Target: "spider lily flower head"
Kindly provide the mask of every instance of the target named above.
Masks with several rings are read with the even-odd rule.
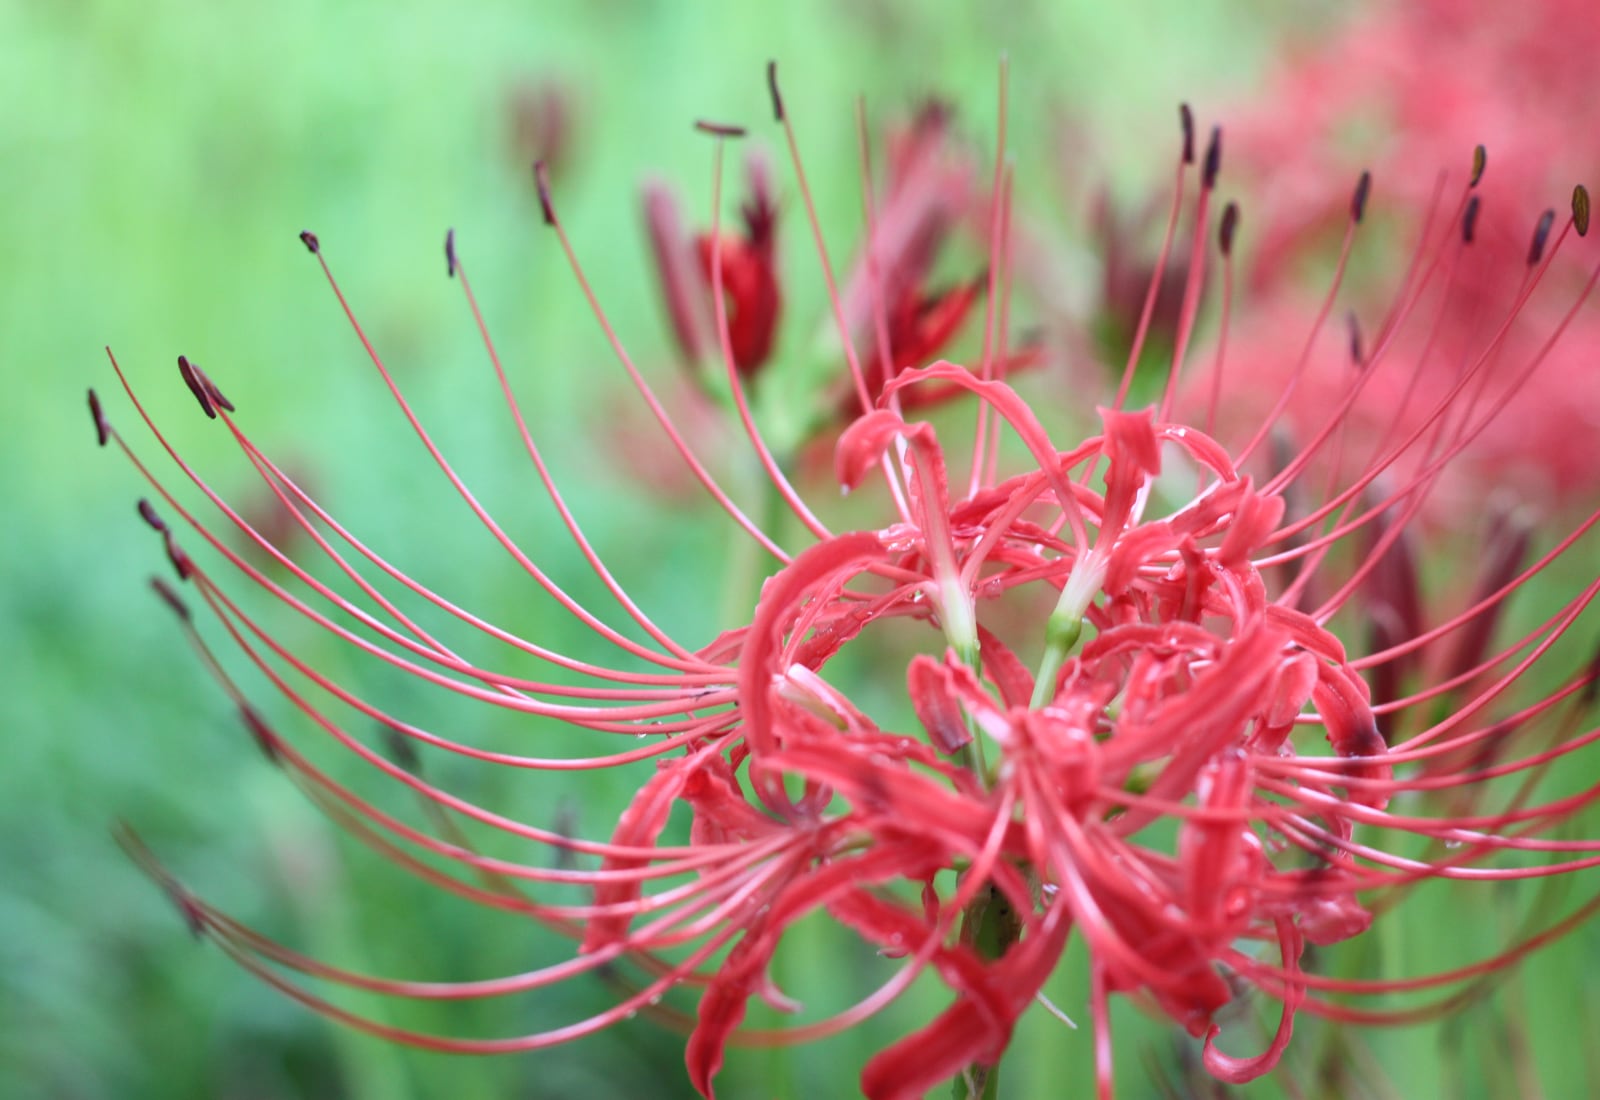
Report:
[[[686,363],[697,364],[716,357],[715,302],[711,287],[715,280],[724,299],[731,354],[736,367],[746,378],[755,375],[771,356],[782,309],[776,250],[778,209],[772,187],[770,167],[764,157],[752,154],[746,162],[747,197],[740,210],[741,233],[699,234],[690,239],[683,228],[677,201],[665,183],[651,182],[644,187],[643,202],[653,258],[672,330]]]
[[[1440,476],[1502,410],[1471,383],[1477,364],[1503,354],[1494,324],[1459,386],[1373,448],[1345,447],[1367,366],[1292,447],[1273,435],[1282,408],[1232,434],[1214,429],[1225,381],[1239,207],[1216,205],[1222,136],[1215,130],[1198,158],[1187,108],[1172,209],[1185,214],[1193,240],[1165,389],[1150,408],[1126,403],[1149,306],[1118,387],[1068,445],[1005,378],[1010,171],[997,157],[984,352],[970,364],[935,359],[869,384],[857,328],[886,328],[891,299],[844,290],[832,301],[839,361],[858,402],[835,448],[836,481],[878,519],[844,530],[796,488],[751,412],[714,244],[711,319],[731,409],[766,480],[770,506],[753,519],[671,419],[593,295],[542,171],[540,205],[622,371],[707,496],[770,568],[750,613],[695,641],[664,631],[620,584],[550,473],[481,316],[452,236],[446,254],[538,480],[608,598],[604,609],[580,603],[518,546],[466,487],[363,332],[315,235],[303,235],[361,346],[431,459],[517,565],[570,616],[615,650],[613,661],[582,660],[505,631],[407,576],[336,520],[249,439],[243,417],[201,367],[180,359],[182,379],[304,531],[294,558],[252,530],[170,445],[114,362],[132,404],[185,479],[283,568],[263,572],[170,491],[90,394],[98,441],[121,449],[154,488],[140,508],[184,585],[156,588],[236,706],[248,735],[334,819],[396,864],[470,901],[523,915],[572,937],[574,953],[507,979],[438,984],[382,979],[316,962],[245,927],[175,881],[129,832],[124,843],[176,900],[187,922],[264,980],[338,1021],[404,1042],[457,1052],[529,1051],[580,1038],[642,1011],[686,1026],[689,1080],[708,1097],[731,1044],[794,1044],[862,1026],[928,973],[950,992],[942,1012],[868,1061],[861,1086],[870,1097],[917,1097],[954,1076],[981,1094],[1074,937],[1088,949],[1098,1092],[1112,1095],[1111,995],[1154,1004],[1203,1044],[1202,1064],[1221,1081],[1243,1082],[1278,1066],[1302,1011],[1369,1023],[1451,1011],[1481,978],[1580,923],[1600,899],[1492,955],[1439,974],[1355,979],[1310,973],[1304,946],[1353,939],[1421,881],[1460,880],[1464,887],[1577,872],[1600,863],[1600,841],[1559,834],[1600,785],[1547,796],[1541,779],[1600,738],[1585,722],[1597,669],[1561,644],[1600,586],[1591,580],[1531,632],[1507,642],[1494,630],[1504,602],[1582,540],[1600,511],[1527,563],[1529,533],[1503,519],[1502,548],[1465,605],[1421,602],[1405,539]],[[496,753],[408,722],[307,660],[232,595],[236,582],[257,587],[361,654],[479,705],[572,725],[596,746],[584,757]],[[569,773],[628,768],[639,784],[606,839],[508,816],[456,796],[356,733],[378,723],[399,746],[422,745],[503,766]],[[429,1035],[360,1016],[323,992],[327,984],[404,998],[455,999],[529,992],[588,974],[620,984],[616,1006],[545,1032],[492,1039]],[[815,913],[884,953],[889,971],[860,1001],[820,1009],[795,1003],[771,967],[793,924]],[[924,627],[925,647],[905,664],[903,711],[875,716],[850,696],[846,666],[895,622]],[[415,826],[335,781],[299,743],[327,737],[424,803],[429,825]],[[559,671],[541,680],[466,659],[376,577],[382,574],[419,604]],[[920,386],[969,397],[974,425],[953,444],[906,413]],[[297,713],[292,732],[242,690],[208,640],[220,632]],[[1225,1010],[1249,987],[1280,1005],[1265,1049],[1241,1056]],[[1582,191],[1520,291],[1500,306],[1507,324],[1525,310],[1552,256],[1575,251],[1588,214]],[[456,818],[566,853],[553,867],[480,853]],[[1379,641],[1350,626],[1358,592],[1386,602],[1399,626]],[[1208,354],[1192,353],[1203,283],[1220,272],[1220,306]],[[1182,377],[1201,358],[1216,371],[1197,418],[1179,415]],[[1361,996],[1442,988],[1436,1005],[1390,1013],[1359,1006]],[[1402,300],[1363,365],[1407,347],[1397,334],[1425,320]],[[803,207],[820,241],[794,129],[768,73]],[[1454,245],[1432,243],[1407,288],[1443,278]],[[802,1016],[788,1029],[747,1027],[751,1001]],[[1348,209],[1347,250],[1365,214],[1371,182],[1362,176]],[[714,211],[729,127],[701,126],[715,144]],[[583,901],[557,901],[550,885],[584,887]],[[1399,667],[1381,698],[1372,691],[1378,672]],[[687,836],[670,828],[675,809],[688,812]]]
[[[861,157],[869,181],[865,191],[866,236],[834,302],[838,314],[825,318],[815,345],[833,385],[800,434],[805,435],[847,425],[860,407],[860,394],[839,366],[841,339],[849,340],[860,362],[861,386],[873,401],[892,378],[933,361],[960,336],[992,282],[987,270],[950,283],[935,282],[935,268],[962,226],[988,207],[980,200],[973,157],[953,133],[953,110],[943,101],[929,100],[885,134],[883,193],[874,195],[864,121],[861,125]],[[673,337],[685,362],[694,364],[697,381],[721,392],[715,284],[722,296],[731,356],[742,377],[753,380],[774,355],[783,298],[776,243],[780,211],[767,158],[755,152],[746,158],[746,197],[739,208],[740,231],[688,233],[678,199],[668,185],[656,179],[644,185],[642,202],[659,288]],[[918,387],[901,398],[917,406],[957,397],[953,388]],[[1010,353],[1002,370],[1024,369],[1043,362],[1037,347],[1025,346]],[[701,125],[726,137],[743,136],[739,129]]]
[[[1430,203],[1439,171],[1455,170],[1463,150],[1482,142],[1494,153],[1494,174],[1483,181],[1485,230],[1496,234],[1501,223],[1521,245],[1523,212],[1546,202],[1550,191],[1595,168],[1595,153],[1570,137],[1593,127],[1597,120],[1588,58],[1600,47],[1600,26],[1581,0],[1536,0],[1513,13],[1491,2],[1424,0],[1409,5],[1355,4],[1342,19],[1293,44],[1270,77],[1270,94],[1242,107],[1230,127],[1239,161],[1248,171],[1271,170],[1275,186],[1254,218],[1259,227],[1259,264],[1270,267],[1291,260],[1308,234],[1339,227],[1337,200],[1328,187],[1329,172],[1359,147],[1390,194],[1388,204],[1422,210]]]
[[[1415,327],[1404,360],[1416,368],[1404,374],[1385,369],[1368,385],[1372,399],[1351,418],[1353,434],[1373,437],[1396,419],[1411,422],[1454,385],[1457,370],[1487,339],[1481,325],[1524,279],[1534,212],[1555,204],[1571,183],[1600,167],[1594,148],[1571,137],[1600,126],[1588,60],[1600,46],[1600,25],[1589,8],[1569,0],[1538,0],[1514,11],[1493,3],[1428,1],[1412,5],[1353,5],[1346,18],[1298,45],[1269,80],[1270,92],[1241,109],[1231,130],[1239,164],[1272,184],[1252,218],[1259,232],[1245,275],[1258,299],[1269,294],[1281,301],[1255,313],[1258,321],[1278,316],[1289,339],[1319,305],[1299,276],[1343,229],[1345,193],[1332,182],[1353,166],[1351,150],[1383,181],[1385,216],[1398,219],[1397,241],[1412,233],[1461,234],[1472,246],[1446,259],[1449,273],[1416,308],[1440,312],[1436,328]],[[1434,507],[1441,512],[1470,506],[1477,484],[1511,485],[1540,510],[1582,510],[1600,488],[1600,477],[1579,443],[1600,427],[1600,385],[1585,353],[1600,333],[1592,310],[1564,320],[1561,304],[1535,299],[1503,338],[1509,352],[1477,373],[1486,401],[1514,393],[1506,414],[1487,426],[1438,486]],[[1347,381],[1348,366],[1332,341],[1317,349],[1286,417],[1307,419]],[[1463,149],[1488,150],[1472,169],[1480,177],[1465,225],[1441,181],[1460,172]],[[1259,379],[1259,391],[1276,392],[1290,361],[1247,354],[1237,368]],[[1571,330],[1537,373],[1523,380],[1511,371],[1560,324]],[[1369,329],[1379,326],[1390,301],[1358,297],[1349,303]],[[1586,274],[1581,265],[1556,263],[1540,280],[1568,280],[1576,291]],[[1262,416],[1241,386],[1241,416]],[[1273,338],[1263,332],[1241,344],[1259,349]],[[1404,244],[1393,261],[1404,264]]]
[[[1271,415],[1291,440],[1318,431],[1326,408],[1342,406],[1352,391],[1361,393],[1341,422],[1345,449],[1364,455],[1383,450],[1433,424],[1441,433],[1432,411],[1442,403],[1498,412],[1477,424],[1436,480],[1425,510],[1430,523],[1457,522],[1462,512],[1477,513],[1485,484],[1515,494],[1536,514],[1580,512],[1600,487],[1579,442],[1596,430],[1597,387],[1585,351],[1600,332],[1593,312],[1570,306],[1586,289],[1590,272],[1568,252],[1550,254],[1548,246],[1556,229],[1554,208],[1526,215],[1515,238],[1486,239],[1482,228],[1487,205],[1476,190],[1452,203],[1442,195],[1416,221],[1410,255],[1399,258],[1412,276],[1391,301],[1357,288],[1349,297],[1342,324],[1311,324],[1328,309],[1329,300],[1284,282],[1254,293],[1268,306],[1237,327],[1224,369],[1232,376],[1226,383],[1200,370],[1185,387],[1184,408],[1237,429]],[[1418,448],[1395,462],[1396,471],[1427,462]],[[1218,405],[1212,396],[1225,386],[1231,400]],[[1505,313],[1502,303],[1521,299],[1520,308]]]

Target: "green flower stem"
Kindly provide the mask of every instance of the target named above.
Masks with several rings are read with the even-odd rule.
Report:
[[[1082,634],[1083,618],[1077,614],[1066,616],[1058,612],[1052,614],[1047,624],[1045,650],[1035,682],[1030,704],[1030,709],[1040,709],[1054,697],[1055,682],[1063,664]]]
[[[1000,891],[991,885],[984,888],[967,908],[962,935],[983,958],[993,960],[1001,958],[1020,939],[1022,921],[1009,902]],[[955,1100],[997,1100],[999,1093],[1000,1065],[975,1063],[955,1079],[952,1094]]]

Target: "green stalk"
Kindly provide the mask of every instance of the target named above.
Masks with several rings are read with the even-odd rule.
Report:
[[[984,888],[969,906],[964,916],[963,938],[968,940],[981,957],[991,960],[1000,959],[1020,938],[1023,923],[1004,895],[991,885]],[[999,1095],[1000,1065],[975,1063],[955,1078],[952,1095],[957,1100],[997,1100]]]

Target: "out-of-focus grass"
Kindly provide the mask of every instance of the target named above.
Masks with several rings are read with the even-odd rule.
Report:
[[[561,482],[638,601],[694,640],[713,626],[724,533],[706,513],[651,501],[610,459],[618,375],[539,218],[521,155],[508,146],[506,99],[520,80],[560,79],[572,91],[577,121],[557,197],[603,301],[653,377],[673,375],[634,209],[637,180],[656,171],[684,185],[697,220],[706,200],[707,145],[688,131],[696,116],[747,124],[771,138],[761,65],[777,56],[837,257],[858,234],[852,100],[863,93],[877,114],[931,92],[957,101],[978,137],[990,134],[996,55],[1010,51],[1019,184],[1036,202],[1058,204],[1061,165],[1082,184],[1163,171],[1173,150],[1172,103],[1240,88],[1272,29],[1243,4],[1009,4],[980,15],[959,4],[682,5],[671,3],[280,4],[17,2],[1,6],[0,234],[10,262],[0,293],[5,509],[0,800],[0,1096],[100,1097],[668,1096],[683,1092],[678,1039],[638,1022],[569,1048],[481,1062],[389,1047],[327,1026],[189,941],[169,907],[108,840],[112,821],[132,821],[187,883],[246,920],[353,969],[442,980],[537,967],[566,949],[517,921],[491,919],[415,883],[336,833],[259,757],[143,582],[166,565],[131,505],[145,490],[113,453],[95,451],[81,391],[92,382],[143,456],[158,451],[116,390],[100,348],[109,342],[185,453],[225,493],[260,492],[219,426],[203,423],[171,365],[181,351],[211,370],[268,451],[297,463],[338,513],[407,570],[552,648],[582,652],[594,643],[551,609],[449,495],[372,376],[295,232],[316,229],[370,333],[469,480],[550,572],[584,598],[597,591],[540,503],[439,247],[450,224]],[[607,833],[631,778],[504,775],[440,758],[425,763],[446,786],[544,827],[569,813],[587,836]],[[466,1034],[538,1030],[600,1010],[612,995],[598,983],[561,986],[507,1005],[382,1008],[394,1023]],[[734,1055],[727,1095],[843,1095],[876,1033],[794,1056]],[[381,680],[372,691],[476,745],[552,752],[556,732]],[[1008,1089],[1043,1097],[1088,1073],[1088,1043],[1037,1012],[1022,1025]],[[842,981],[854,962],[819,934],[786,962],[801,994]],[[820,284],[794,218],[786,229],[793,329],[819,313]],[[1145,1052],[1170,1041],[1119,1005],[1124,1078],[1136,1089]],[[1048,142],[1052,124],[1084,122],[1116,156],[1109,164]],[[340,651],[280,611],[270,622],[361,681]],[[1427,1055],[1429,1038],[1406,1033],[1376,1041],[1390,1060]],[[1068,964],[1054,989],[1064,1005],[1083,1005],[1082,962]],[[358,783],[362,771],[320,754]],[[286,720],[296,744],[316,739]]]

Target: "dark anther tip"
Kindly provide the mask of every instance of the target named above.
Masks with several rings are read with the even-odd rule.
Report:
[[[1350,209],[1352,220],[1358,224],[1362,221],[1371,191],[1371,172],[1363,170],[1352,196]]]
[[[202,938],[206,930],[204,911],[198,901],[162,866],[135,830],[124,821],[119,820],[112,827],[112,836],[128,857],[159,886],[181,914],[190,932],[197,938]]]
[[[1211,131],[1210,138],[1206,150],[1202,174],[1202,186],[1208,190],[1214,187],[1220,170],[1221,162],[1221,146],[1222,132],[1220,127],[1214,126]]]
[[[138,515],[156,532],[164,534],[168,532],[168,526],[146,498],[140,498],[137,503]]]
[[[1580,237],[1585,236],[1589,228],[1591,205],[1589,193],[1584,185],[1579,184],[1574,187],[1571,204],[1574,227]]]
[[[1475,238],[1475,228],[1481,204],[1479,195],[1471,195],[1463,212],[1461,227],[1463,244],[1472,244]]]
[[[1579,693],[1578,705],[1581,710],[1586,710],[1593,705],[1600,693],[1600,645],[1597,645],[1591,657],[1584,674],[1585,684],[1583,688]]]
[[[207,928],[203,914],[198,902],[186,891],[174,886],[168,891],[174,902],[178,907],[189,932],[198,941],[206,938]]]
[[[769,60],[766,71],[768,87],[773,109],[775,121],[782,123],[785,119],[786,114],[783,99],[779,87],[777,75],[777,64],[775,60]]]
[[[1360,367],[1365,363],[1363,340],[1359,321],[1355,313],[1352,311],[1347,314],[1347,323],[1349,331],[1349,344],[1351,360],[1355,366]]]
[[[707,120],[698,120],[693,124],[697,131],[717,137],[728,138],[741,138],[747,135],[747,130],[743,127],[727,124],[718,123]]]
[[[1179,103],[1179,111],[1182,136],[1182,163],[1187,164],[1193,164],[1195,160],[1195,131],[1193,113],[1188,103]]]
[[[1555,211],[1548,208],[1541,216],[1537,224],[1531,242],[1527,262],[1530,267],[1539,264],[1543,258],[1545,248],[1554,223]]]
[[[1476,187],[1481,180],[1487,165],[1487,154],[1486,147],[1482,144],[1478,144],[1473,151],[1472,166],[1469,187]]]
[[[447,262],[447,277],[454,278],[457,268],[457,262],[455,248],[454,230],[452,228],[447,230],[444,249]]]
[[[550,189],[548,169],[544,160],[535,161],[533,169],[542,215],[546,225],[554,226],[556,221]]]
[[[110,436],[110,427],[104,416],[102,405],[96,391],[92,387],[87,390],[89,410],[94,421],[97,437],[97,445],[103,447],[107,444]]]
[[[199,404],[202,410],[208,418],[215,419],[217,414],[206,388],[201,382],[197,372],[185,355],[179,355],[178,360],[178,365],[182,378]]]
[[[320,243],[318,237],[313,233],[309,231],[302,231],[299,235],[300,240],[313,255],[319,254],[320,248]]]
[[[237,411],[236,407],[220,390],[206,373],[195,367],[196,373],[204,387],[209,398],[215,407],[219,407],[231,413]]]
[[[240,716],[258,747],[269,762],[276,764],[280,763],[280,742],[277,736],[255,709],[247,703],[240,703],[239,708]]]
[[[178,911],[189,933],[197,940],[202,940],[206,937],[207,927],[203,911],[199,903],[188,890],[164,871],[159,874],[160,885],[171,903]]]
[[[191,390],[201,402],[203,408],[211,418],[215,418],[217,407],[233,413],[237,408],[220,390],[205,372],[183,356],[179,356],[179,368]]]
[[[179,579],[186,582],[193,576],[194,570],[192,561],[187,554],[176,542],[172,532],[168,529],[163,531],[165,548],[169,561],[173,567]]]
[[[1219,242],[1221,253],[1225,256],[1231,255],[1240,217],[1237,202],[1229,201],[1225,206],[1221,219],[1219,231]]]
[[[153,577],[149,580],[151,588],[162,601],[184,622],[192,621],[190,610],[187,604],[163,578]]]
[[[421,771],[421,759],[414,740],[388,724],[382,724],[381,733],[386,754],[394,764],[409,773],[416,774]]]

